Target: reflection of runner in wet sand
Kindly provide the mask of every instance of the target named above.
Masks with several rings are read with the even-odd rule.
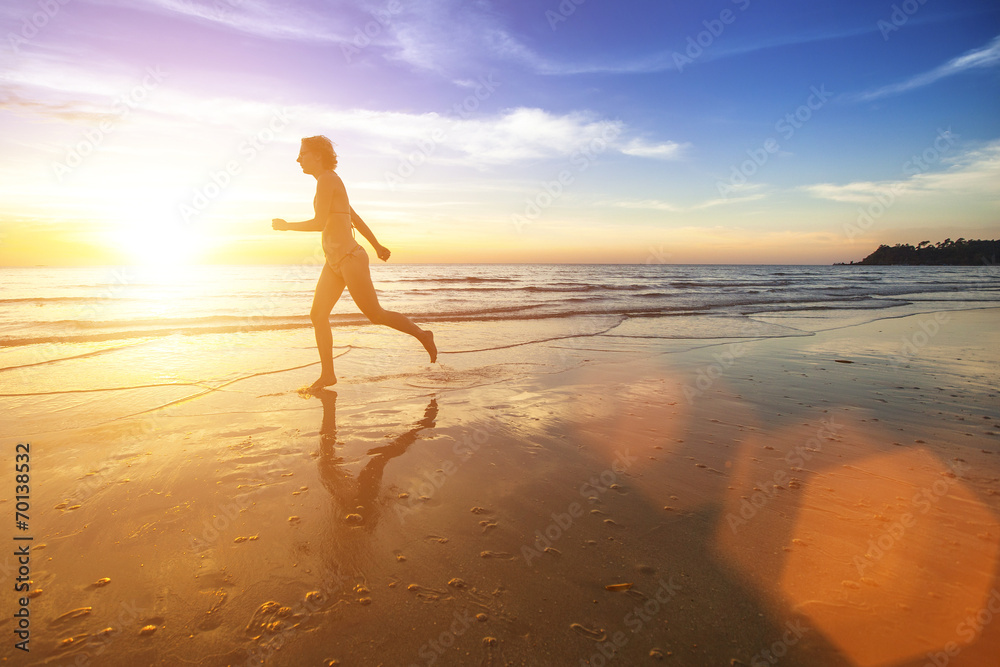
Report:
[[[289,223],[282,219],[273,219],[272,226],[274,230],[321,231],[326,262],[317,284],[310,316],[313,324],[321,362],[321,376],[309,388],[316,389],[335,384],[337,380],[333,367],[332,338],[329,316],[345,286],[362,313],[374,324],[382,324],[411,335],[418,339],[429,353],[431,362],[436,360],[437,352],[432,331],[420,328],[404,315],[382,309],[370,277],[368,253],[354,239],[353,228],[357,228],[371,244],[380,259],[386,262],[391,252],[379,243],[370,229],[350,206],[345,186],[336,172],[337,156],[329,139],[322,135],[302,139],[298,160],[304,173],[314,176],[318,182],[314,202],[315,217],[309,221]]]
[[[356,480],[352,478],[343,458],[337,454],[336,391],[319,389],[316,393],[323,403],[323,418],[320,430],[320,446],[319,471],[322,482],[334,498],[348,523],[364,524],[369,530],[373,527],[385,508],[395,497],[380,497],[384,469],[389,461],[405,453],[418,438],[421,431],[435,427],[438,412],[437,397],[431,397],[422,417],[412,428],[398,436],[386,445],[369,449],[366,454],[371,457],[358,474]]]

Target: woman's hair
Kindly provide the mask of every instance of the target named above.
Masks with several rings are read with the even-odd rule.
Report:
[[[332,143],[325,135],[312,136],[314,137],[303,138],[301,141],[303,147],[315,153],[321,157],[323,168],[328,169],[336,169],[338,163],[338,159]]]

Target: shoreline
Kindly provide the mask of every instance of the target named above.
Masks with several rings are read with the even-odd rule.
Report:
[[[995,370],[998,309],[947,311],[944,322],[924,313],[791,337],[692,344],[690,340],[595,336],[454,357],[424,372],[408,347],[386,365],[404,364],[364,385],[351,383],[346,369],[335,396],[300,398],[294,388],[309,381],[315,368],[246,379],[157,413],[65,431],[34,431],[33,554],[32,664],[66,664],[86,653],[99,664],[247,664],[248,655],[267,655],[269,664],[358,664],[374,658],[389,664],[581,664],[656,664],[655,651],[674,664],[749,664],[780,643],[788,664],[921,664],[953,643],[949,665],[977,665],[1000,646],[1000,624],[987,624],[972,643],[955,628],[998,590],[1000,431]],[[169,402],[173,389],[152,387],[147,398],[99,395],[78,408],[91,412]],[[364,369],[380,353],[370,350],[337,361]],[[291,357],[279,350],[261,368]],[[4,437],[4,452],[11,452],[17,438]],[[45,406],[57,420],[58,397]],[[99,370],[97,359],[79,362]]]

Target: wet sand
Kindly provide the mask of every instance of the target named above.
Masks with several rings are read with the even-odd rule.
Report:
[[[262,340],[248,343],[245,372],[196,381],[166,375],[132,390],[8,397],[2,452],[9,471],[17,442],[31,442],[31,528],[7,536],[31,536],[30,654],[15,650],[17,596],[7,584],[0,654],[8,664],[45,665],[900,665],[988,665],[1000,649],[1000,413],[997,383],[1000,310],[985,309],[887,319],[804,336],[752,340],[667,340],[617,332],[596,321],[573,324],[574,337],[548,340],[550,331],[507,331],[514,348],[457,354],[471,324],[442,325],[436,332],[442,363],[429,366],[398,337],[392,349],[359,345],[336,361],[340,385],[316,397],[298,392],[318,373],[305,338],[290,352]],[[65,383],[79,389],[126,357],[96,355],[76,362]],[[193,367],[218,362],[202,340],[200,353],[187,341],[171,341],[171,354]],[[0,506],[14,514],[14,478],[8,474]],[[7,583],[18,567],[13,546],[0,561]],[[128,363],[165,359],[151,347]]]

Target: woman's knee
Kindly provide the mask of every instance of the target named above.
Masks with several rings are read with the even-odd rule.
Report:
[[[387,311],[381,308],[376,309],[370,309],[364,313],[371,323],[377,325],[384,324],[386,320]]]
[[[313,309],[310,313],[310,320],[314,326],[325,324],[329,325],[329,319],[330,311],[324,311],[320,309]]]

